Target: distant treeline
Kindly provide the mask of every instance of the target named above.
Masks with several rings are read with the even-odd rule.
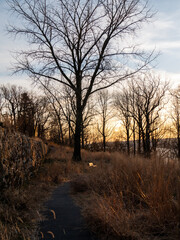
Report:
[[[108,141],[114,141],[117,149],[132,154],[143,154],[150,157],[151,152],[155,152],[161,139],[166,138],[173,138],[177,140],[170,146],[176,151],[178,158],[180,155],[180,87],[171,90],[167,82],[162,82],[160,78],[151,74],[147,74],[127,81],[118,88],[112,94],[106,90],[102,91],[90,98],[86,107],[83,113],[83,119],[81,129],[81,147],[93,150],[98,149],[104,151],[109,150]],[[67,144],[73,146],[76,121],[76,105],[74,93],[68,88],[57,89],[55,85],[46,87],[41,89],[41,94],[35,94],[15,85],[5,85],[0,87],[0,125],[20,132],[30,137],[36,136],[43,139],[47,139],[60,144]]]

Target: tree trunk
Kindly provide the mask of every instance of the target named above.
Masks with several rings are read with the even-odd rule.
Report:
[[[82,149],[84,149],[84,128],[82,123],[82,130],[81,128],[82,134]]]
[[[70,119],[68,119],[68,128],[69,142],[69,146],[72,146],[72,142],[71,131],[71,126]]]
[[[79,162],[77,161],[81,161],[81,140],[80,142],[81,136],[81,129],[82,115],[81,117],[79,112],[79,115],[76,120],[75,134],[74,137],[74,147],[73,160]]]
[[[103,150],[105,153],[106,149],[106,137],[107,136],[103,135]]]
[[[145,142],[146,146],[146,150],[145,155],[146,157],[150,157],[150,151],[151,153],[150,144],[150,132],[149,134],[150,130],[150,128],[149,119],[147,115],[146,123],[147,121],[146,126],[146,141]]]
[[[139,108],[138,110],[138,120],[137,125],[138,123],[138,154],[141,154],[141,138],[143,130],[142,127],[142,120]],[[142,132],[141,130],[142,128]]]
[[[136,153],[136,138],[135,125],[135,121],[133,121],[133,143],[134,147],[133,145],[134,150],[133,148],[134,152],[134,156]]]
[[[142,140],[143,146],[143,150],[145,156],[146,154],[146,150],[147,152],[146,147],[146,142],[144,130],[141,128]]]
[[[146,142],[145,140],[146,144],[146,150],[145,155],[146,157],[150,157],[150,151],[151,153],[150,146],[150,140],[149,131],[146,135]]]
[[[130,155],[130,149],[129,136],[129,132],[128,130],[127,137],[127,154]]]
[[[129,127],[129,120],[126,124],[126,136],[127,140],[126,138],[127,150],[127,154],[130,155],[130,140]]]
[[[106,142],[105,129],[106,122],[105,119],[104,110],[103,112],[103,127],[102,131],[103,141],[103,152],[107,151],[106,150]]]
[[[60,130],[59,128],[60,131],[61,143],[64,144],[64,138],[62,126],[61,120],[59,120],[59,126]]]
[[[141,130],[139,125],[138,134],[138,154],[141,154]]]
[[[14,121],[14,128],[16,131],[16,113],[13,105],[12,109]]]
[[[76,122],[74,138],[74,147],[73,158],[72,156],[73,161],[77,161],[75,162],[81,161],[81,139],[82,123],[82,114],[81,97],[81,89],[79,89],[79,90],[76,94]]]
[[[178,158],[180,161],[180,131],[179,118],[178,119],[178,124],[177,129],[177,133],[178,147]]]

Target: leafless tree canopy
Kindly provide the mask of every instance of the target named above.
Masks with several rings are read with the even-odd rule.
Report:
[[[9,32],[18,35],[26,36],[27,40],[30,44],[30,48],[22,51],[17,55],[17,63],[15,69],[16,72],[25,72],[38,83],[52,80],[70,87],[74,92],[76,96],[76,132],[75,130],[76,143],[80,135],[82,118],[82,113],[87,103],[89,96],[96,91],[106,88],[118,82],[131,76],[135,73],[144,68],[152,59],[141,51],[129,40],[144,21],[148,20],[153,16],[147,6],[147,1],[139,0],[53,0],[9,0],[10,7],[21,19],[21,26],[9,26]]]
[[[156,149],[157,133],[159,126],[160,128],[161,120],[160,122],[161,111],[164,107],[165,103],[165,97],[169,86],[168,82],[162,82],[158,76],[149,73],[142,76],[142,75],[137,78],[132,79],[129,84],[124,87],[122,92],[118,92],[115,98],[115,105],[119,113],[120,113],[120,117],[126,130],[127,146],[128,153],[130,152],[129,145],[130,136],[131,130],[133,135],[136,133],[134,129],[137,129],[138,137],[138,152],[141,153],[141,140],[142,138],[143,150],[145,155],[149,157],[152,150],[152,148]],[[133,136],[134,142],[137,137]],[[132,130],[130,129],[132,124]]]

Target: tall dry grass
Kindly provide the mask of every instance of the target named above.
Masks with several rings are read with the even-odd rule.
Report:
[[[54,156],[49,155],[40,167],[36,175],[33,176],[29,182],[25,182],[24,185],[15,186],[4,189],[0,196],[0,240],[13,240],[17,239],[19,240],[24,239],[22,240],[39,239],[36,233],[37,223],[42,217],[40,214],[40,210],[44,201],[49,197],[51,192],[57,184],[59,184],[64,181],[68,179],[68,174],[66,169],[68,169],[68,164],[67,162],[54,159]],[[59,149],[56,145],[55,151],[50,152],[50,154],[54,154],[53,152],[59,157],[63,158],[63,151],[59,153]]]
[[[37,181],[37,179],[33,179],[31,183],[18,189],[16,188],[12,188],[6,189],[0,199],[0,240],[27,240],[34,239],[32,240],[38,239],[36,232],[37,222],[43,217],[40,215],[40,211],[43,200],[44,202],[48,198],[50,191],[51,193],[52,186],[42,182]]]
[[[38,169],[37,175],[34,175],[29,182],[25,182],[24,185],[16,186],[11,187],[4,189],[0,196],[0,240],[10,240],[21,239],[25,240],[34,239],[32,240],[38,239],[36,232],[37,222],[41,219],[40,210],[43,202],[49,197],[52,190],[59,184],[65,181],[67,181],[77,176],[81,176],[84,172],[88,171],[88,163],[84,161],[80,164],[71,162],[73,149],[65,146],[59,146],[55,144],[50,144],[49,147],[51,150],[47,156],[43,163]]]
[[[162,159],[153,159],[131,158],[116,153],[106,154],[101,153],[97,159],[97,167],[90,172],[87,178],[74,180],[73,187],[75,191],[83,191],[88,190],[86,197],[82,197],[81,205],[83,206],[85,216],[92,229],[97,233],[103,233],[103,239],[160,239],[175,240],[179,239],[180,215],[180,169],[178,164],[174,162],[165,163]],[[103,155],[106,159],[106,163],[102,163]]]
[[[79,199],[85,216],[93,231],[102,235],[102,239],[146,239],[177,240],[179,232],[180,212],[179,205],[180,207],[180,169],[178,164],[172,162],[166,163],[163,160],[155,159],[129,158],[118,153],[92,153],[82,150],[82,156],[83,162],[74,164],[71,160],[73,151],[70,147],[59,146],[51,144],[49,153],[43,165],[38,172],[37,176],[28,184],[18,189],[17,188],[7,189],[0,201],[0,239],[5,240],[23,239],[28,240],[33,238],[36,239],[35,233],[37,221],[40,217],[39,210],[42,203],[49,195],[54,186],[64,181],[73,179],[72,184],[74,191],[83,193]],[[89,168],[89,162],[93,162],[97,167],[93,168]]]

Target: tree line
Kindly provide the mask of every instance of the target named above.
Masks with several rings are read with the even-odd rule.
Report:
[[[129,154],[142,154],[149,157],[151,152],[155,152],[158,145],[158,141],[169,136],[170,131],[172,137],[177,139],[176,143],[177,155],[180,156],[180,87],[170,90],[168,83],[160,80],[157,76],[148,73],[138,78],[131,79],[124,84],[119,85],[119,88],[111,92],[107,90],[101,91],[95,95],[90,100],[83,112],[82,128],[80,142],[82,148],[92,148],[93,144],[99,144],[99,149],[105,151],[108,149],[108,141],[113,141],[126,142],[125,151]],[[71,91],[65,87],[60,92],[52,87],[41,89],[41,95],[34,94],[14,85],[4,85],[0,87],[0,120],[1,124],[31,137],[35,136],[53,141],[59,144],[63,144],[74,145],[75,123],[76,119],[75,112],[75,97]],[[165,109],[170,109],[168,116],[165,117]],[[118,129],[116,126],[117,121],[120,121],[121,125]],[[167,126],[169,119],[171,127]]]

